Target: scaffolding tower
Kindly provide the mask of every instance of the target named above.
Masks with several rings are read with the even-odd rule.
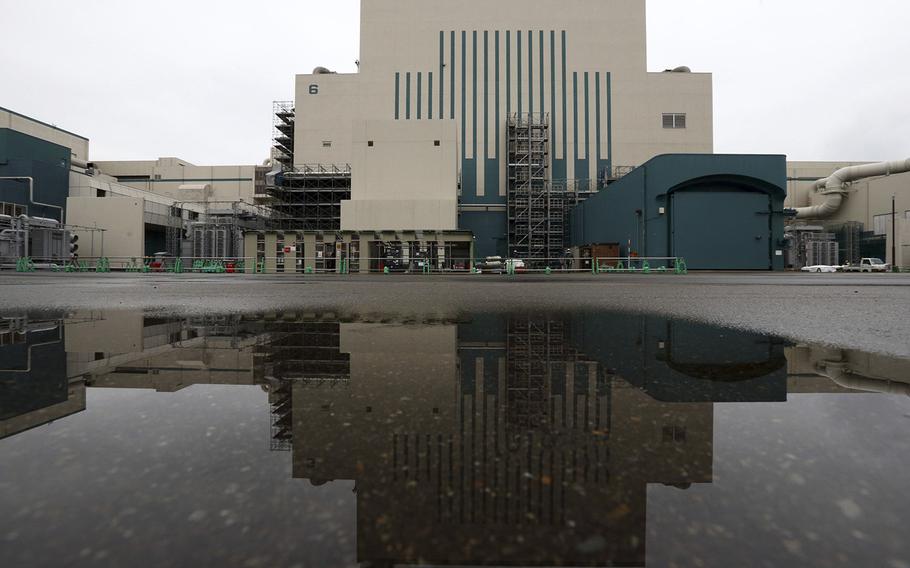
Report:
[[[538,114],[522,113],[509,115],[507,128],[508,140],[508,189],[509,255],[524,260],[529,268],[540,268],[553,264],[555,259],[563,256],[565,239],[566,187],[549,183],[549,116],[544,113]]]
[[[273,156],[276,161],[281,164],[283,169],[292,169],[294,162],[294,142],[295,120],[295,110],[293,101],[274,101],[273,106]]]

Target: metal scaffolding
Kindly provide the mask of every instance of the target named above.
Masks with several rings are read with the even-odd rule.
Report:
[[[275,101],[273,104],[273,137],[274,159],[282,165],[284,169],[292,169],[294,161],[294,141],[295,119],[295,110],[293,101]]]
[[[274,199],[270,207],[281,220],[283,230],[325,231],[336,231],[341,229],[341,201],[351,199],[351,165],[332,165],[318,164],[303,166],[285,171],[275,176],[273,185],[267,188],[269,193]]]
[[[549,184],[549,153],[550,135],[548,114],[512,114],[508,120],[508,195],[509,253],[512,257],[523,259],[530,268],[540,268],[563,256],[565,241],[566,190],[564,185]]]

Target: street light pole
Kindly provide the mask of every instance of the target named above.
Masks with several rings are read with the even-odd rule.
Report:
[[[898,237],[896,229],[896,195],[892,194],[892,199],[892,269],[893,273],[898,271],[897,258],[896,254],[897,248],[897,239]]]

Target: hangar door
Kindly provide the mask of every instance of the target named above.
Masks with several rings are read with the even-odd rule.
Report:
[[[768,270],[772,269],[770,215],[771,209],[770,196],[764,193],[731,190],[699,188],[671,193],[671,255],[684,258],[691,269],[745,270]]]

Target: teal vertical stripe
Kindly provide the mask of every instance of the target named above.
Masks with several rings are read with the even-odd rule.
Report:
[[[467,70],[466,47],[467,38],[466,31],[461,31],[461,38],[461,116],[462,130],[461,134],[462,150],[462,159],[466,158],[466,122],[467,118],[465,110],[466,108],[466,90]]]
[[[607,156],[608,178],[611,173],[613,165],[612,142],[613,133],[612,132],[612,72],[606,72],[607,92]]]
[[[567,59],[566,50],[567,39],[565,29],[561,34],[562,51],[561,55],[562,61],[562,120],[563,139],[562,137],[564,159],[568,160],[567,149],[567,121],[568,117],[567,108],[567,76],[566,63]]]
[[[590,159],[590,120],[589,91],[590,93],[589,84],[589,72],[584,72],[584,115],[585,137],[585,160]]]
[[[556,168],[557,168],[556,151],[556,135],[557,121],[559,118],[556,114],[556,30],[550,30],[550,124],[553,148],[553,178],[558,179]]]
[[[522,68],[523,64],[522,55],[522,32],[516,32],[517,48],[517,111],[520,116],[523,110],[522,97]]]
[[[405,83],[406,93],[405,118],[409,121],[411,118],[411,73],[407,71],[406,75],[406,79]]]
[[[433,116],[433,72],[428,72],[428,98],[427,96],[428,105],[427,118],[432,120]]]
[[[505,52],[506,60],[506,112],[507,118],[511,117],[511,95],[512,91],[511,84],[511,31],[507,30],[506,33],[506,54]]]
[[[472,130],[473,134],[472,137],[473,149],[472,156],[477,160],[478,136],[477,128],[478,126],[478,61],[477,49],[478,45],[478,34],[476,30],[472,32],[472,72],[473,76],[472,85],[472,115]]]
[[[416,117],[419,121],[422,117],[422,72],[417,72],[417,115]]]
[[[483,148],[484,160],[489,156],[489,138],[488,134],[489,130],[489,98],[487,95],[489,87],[489,32],[484,30],[483,53],[483,93],[484,97],[483,106],[484,112],[483,125],[484,141]]]
[[[602,179],[601,162],[602,151],[601,130],[601,120],[602,116],[601,111],[601,72],[595,72],[595,148],[597,168],[596,176],[598,180]]]
[[[445,64],[444,61],[444,31],[440,31],[439,36],[439,113],[439,119],[443,119],[444,107],[444,85],[445,81],[444,68]]]
[[[578,120],[579,119],[578,112],[578,73],[573,71],[573,124],[574,132],[573,136],[574,146],[574,157],[577,162],[579,156],[579,143]],[[578,173],[576,169],[575,175],[577,180]]]
[[[456,70],[456,38],[455,31],[451,31],[450,62],[450,118],[454,120],[455,118],[455,107],[456,103],[455,92]]]
[[[394,112],[396,121],[400,119],[400,73],[396,71],[395,76],[395,107]]]
[[[544,31],[540,29],[539,34],[539,84],[540,112],[542,116],[545,111],[545,89],[544,85],[545,81],[544,73],[545,51],[544,44],[545,46],[545,40]]]
[[[498,161],[500,154],[500,32],[496,30],[495,35],[495,115],[496,155]]]
[[[528,109],[531,116],[534,112],[534,95],[533,91],[534,87],[534,59],[533,36],[533,31],[528,30],[528,79],[529,83],[528,90],[529,102]]]

